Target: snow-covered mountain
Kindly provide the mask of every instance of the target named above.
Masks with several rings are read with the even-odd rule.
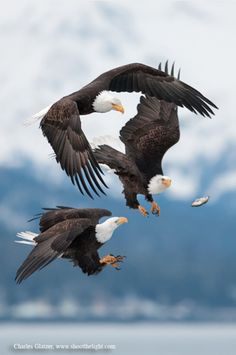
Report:
[[[50,167],[49,179],[53,177],[62,181],[59,169],[49,156],[50,148],[36,126],[24,127],[21,123],[33,114],[63,96],[76,90],[107,69],[130,62],[142,62],[155,66],[162,60],[176,61],[176,67],[182,67],[181,78],[201,91],[221,108],[212,120],[200,118],[185,110],[179,110],[182,131],[181,142],[167,154],[165,165],[165,169],[175,182],[170,192],[171,197],[181,199],[193,197],[194,194],[207,192],[218,198],[225,192],[229,192],[236,189],[235,150],[236,126],[234,114],[234,72],[231,68],[236,58],[236,52],[231,40],[236,28],[234,18],[235,6],[232,2],[226,7],[221,3],[197,1],[148,1],[136,3],[132,1],[119,2],[115,1],[75,1],[52,0],[46,3],[42,2],[33,3],[29,0],[18,2],[13,0],[4,5],[4,10],[0,15],[0,40],[2,51],[0,73],[2,88],[0,100],[1,109],[0,162],[1,166],[21,166],[25,160],[29,160],[31,169],[47,178],[42,172]],[[97,136],[110,134],[117,137],[120,127],[135,114],[139,94],[119,94],[126,108],[125,119],[116,113],[98,114],[83,118],[83,128],[90,140]],[[115,195],[117,189],[114,182],[112,191]]]

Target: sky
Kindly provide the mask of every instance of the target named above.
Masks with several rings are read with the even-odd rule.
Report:
[[[43,108],[86,84],[103,72],[114,67],[128,63],[140,62],[153,66],[168,59],[171,64],[174,60],[177,68],[181,67],[181,79],[200,91],[220,108],[212,120],[195,115],[184,109],[178,110],[181,123],[181,142],[167,153],[164,163],[165,174],[172,177],[174,184],[168,193],[171,198],[183,199],[192,198],[199,193],[209,193],[216,199],[226,192],[236,191],[236,142],[236,124],[234,110],[235,77],[234,64],[236,60],[236,51],[234,43],[236,6],[233,1],[227,3],[211,1],[160,1],[148,0],[144,2],[124,1],[105,1],[51,0],[44,2],[10,0],[6,3],[2,1],[5,10],[0,12],[0,40],[1,52],[0,79],[2,86],[0,101],[2,111],[0,137],[0,166],[14,168],[23,166],[27,160],[30,168],[34,170],[37,177],[47,179],[53,176],[57,184],[63,183],[63,174],[54,160],[49,156],[52,150],[38,128],[38,124],[27,127],[23,126],[24,121]],[[122,116],[116,112],[86,116],[82,117],[82,126],[90,141],[99,136],[113,136],[118,138],[120,129],[127,120],[135,115],[140,94],[117,94],[126,108],[126,113]],[[121,188],[116,179],[109,175],[106,180],[112,184],[111,193],[118,197]]]

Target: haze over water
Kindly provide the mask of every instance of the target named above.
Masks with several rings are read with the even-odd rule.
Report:
[[[120,324],[104,324],[96,323],[83,325],[71,324],[21,324],[17,323],[12,325],[0,325],[0,331],[1,355],[17,353],[32,354],[38,353],[43,354],[64,353],[62,354],[85,353],[92,353],[122,355],[130,354],[140,355],[145,353],[150,355],[154,354],[167,355],[235,355],[236,343],[236,325],[232,324],[186,324],[156,324],[146,323],[122,325]],[[95,350],[98,345],[109,345],[115,350]],[[82,350],[78,347],[82,345],[85,346],[93,346],[94,350]],[[20,345],[28,348],[32,347],[34,350],[19,350]],[[46,345],[50,350],[39,349]],[[69,346],[71,350],[64,350]]]

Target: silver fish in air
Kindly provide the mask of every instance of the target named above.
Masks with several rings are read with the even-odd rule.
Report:
[[[199,207],[207,203],[208,202],[210,197],[208,196],[205,196],[198,198],[193,201],[191,205],[193,207]]]

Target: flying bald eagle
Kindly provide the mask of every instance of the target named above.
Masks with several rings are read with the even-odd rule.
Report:
[[[32,245],[35,247],[17,271],[16,276],[16,282],[20,283],[37,270],[41,269],[57,258],[66,258],[73,262],[75,266],[79,266],[85,274],[91,275],[99,273],[105,266],[109,264],[119,270],[119,262],[123,261],[124,257],[119,255],[114,257],[112,254],[99,258],[98,249],[111,238],[115,229],[124,223],[128,222],[127,218],[123,217],[114,217],[108,218],[105,222],[98,224],[99,219],[106,216],[111,216],[111,211],[104,209],[81,209],[65,207],[58,207],[54,209],[46,209],[45,213],[40,214],[31,220],[40,217],[40,234],[36,234],[28,231],[16,235],[24,240],[15,242]]]
[[[162,160],[167,150],[177,143],[180,137],[179,124],[176,105],[172,103],[168,103],[153,97],[146,97],[142,96],[138,108],[138,114],[128,122],[120,131],[120,139],[125,145],[125,154],[107,145],[100,145],[94,152],[96,158],[99,163],[105,164],[115,171],[123,185],[126,204],[131,208],[138,209],[144,217],[149,214],[144,207],[140,205],[136,195],[140,194],[144,195],[147,201],[151,203],[151,212],[156,215],[160,215],[160,208],[157,203],[153,200],[152,194],[158,194],[166,190],[171,184],[171,179],[167,176],[163,176],[162,164]]]
[[[94,192],[98,195],[98,190],[104,193],[100,185],[102,184],[107,187],[101,176],[101,170],[93,154],[92,150],[86,137],[82,130],[81,125],[80,115],[86,115],[95,112],[99,112],[103,113],[111,110],[115,110],[123,113],[124,109],[119,99],[113,96],[109,91],[122,92],[139,92],[186,108],[193,112],[210,117],[210,114],[214,114],[211,107],[217,108],[213,103],[198,91],[173,76],[173,69],[170,75],[166,72],[151,67],[143,64],[134,63],[115,68],[106,72],[78,91],[64,97],[46,109],[35,115],[36,119],[42,118],[40,125],[43,133],[54,150],[56,159],[71,179],[73,184],[76,184],[83,195],[84,191],[92,198],[87,182]]]

